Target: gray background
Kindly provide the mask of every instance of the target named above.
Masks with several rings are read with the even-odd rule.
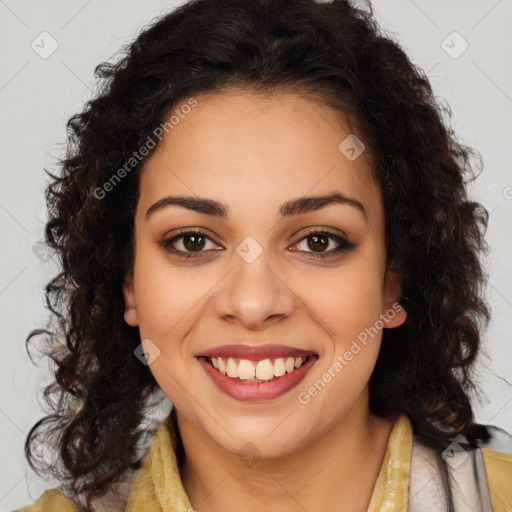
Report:
[[[22,452],[26,433],[43,414],[40,388],[49,381],[45,362],[40,362],[40,368],[33,366],[26,353],[24,340],[31,329],[44,325],[47,316],[43,306],[43,287],[57,271],[54,261],[47,258],[38,243],[42,239],[46,212],[43,193],[46,179],[43,168],[52,169],[56,157],[63,155],[66,120],[81,108],[92,92],[94,66],[114,55],[121,45],[132,39],[148,21],[182,3],[161,0],[141,1],[86,0],[48,1],[0,0],[0,109],[1,113],[0,228],[0,302],[3,358],[1,362],[0,431],[0,512],[31,503],[46,489],[56,485],[40,480],[28,467]],[[512,18],[512,0],[414,0],[381,0],[373,3],[379,22],[402,43],[413,61],[427,71],[437,96],[448,103],[453,111],[453,125],[461,142],[480,150],[484,163],[484,171],[470,189],[472,196],[491,212],[487,239],[492,251],[484,262],[490,277],[487,296],[492,308],[492,320],[484,338],[485,353],[479,360],[479,380],[483,393],[482,402],[474,401],[478,421],[498,425],[512,433],[512,346],[509,326],[512,313],[512,273],[509,261],[511,250],[512,191],[511,158],[512,85],[509,35]],[[44,55],[54,44],[59,45],[51,55]],[[164,415],[168,409],[165,405],[157,414]]]

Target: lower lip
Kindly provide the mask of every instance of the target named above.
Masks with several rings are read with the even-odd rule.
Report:
[[[226,375],[213,368],[203,357],[199,357],[198,360],[212,380],[222,391],[233,398],[242,401],[261,401],[270,400],[281,396],[300,383],[314,364],[316,363],[317,357],[311,357],[299,368],[272,381],[266,382],[247,382],[234,380]]]

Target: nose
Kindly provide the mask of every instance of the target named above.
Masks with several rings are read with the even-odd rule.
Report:
[[[216,293],[213,298],[215,313],[221,318],[233,324],[237,323],[250,330],[262,330],[275,323],[290,316],[296,308],[296,298],[283,272],[280,272],[277,265],[272,265],[271,258],[267,257],[269,251],[264,250],[254,261],[248,262],[237,254],[234,255],[234,266],[220,283]]]

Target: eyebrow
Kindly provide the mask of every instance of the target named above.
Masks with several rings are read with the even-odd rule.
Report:
[[[319,210],[333,204],[339,204],[352,206],[359,210],[367,220],[367,211],[361,202],[354,198],[349,197],[339,192],[333,192],[326,195],[320,195],[304,196],[287,201],[280,206],[279,212],[282,217],[288,217]],[[204,214],[223,218],[227,218],[229,214],[229,206],[215,200],[203,198],[184,196],[166,196],[159,200],[149,207],[146,213],[146,219],[156,212],[161,210],[169,206],[180,206],[189,210]]]

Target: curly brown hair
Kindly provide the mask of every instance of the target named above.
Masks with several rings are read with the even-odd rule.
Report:
[[[374,158],[373,173],[382,190],[385,208],[387,257],[399,269],[402,282],[401,304],[407,312],[407,321],[396,329],[384,329],[379,357],[370,381],[370,409],[382,417],[398,411],[408,415],[418,440],[442,451],[456,434],[463,434],[472,442],[487,435],[484,427],[475,424],[469,393],[476,389],[471,372],[490,314],[481,289],[487,280],[478,256],[487,249],[484,236],[489,214],[481,205],[468,199],[466,186],[482,163],[478,152],[458,142],[449,126],[450,108],[435,99],[428,77],[412,63],[392,35],[383,33],[374,20],[371,4],[366,11],[341,0],[320,4],[312,0],[193,0],[155,21],[126,46],[116,62],[104,62],[94,69],[99,85],[97,95],[69,120],[67,152],[45,190],[49,216],[45,231],[47,244],[58,253],[63,270],[46,285],[46,303],[54,321],[46,328],[32,331],[25,342],[44,334],[47,354],[55,364],[54,380],[43,392],[53,412],[33,425],[25,444],[25,453],[32,468],[39,471],[31,446],[41,434],[51,436],[60,456],[50,470],[71,494],[85,493],[89,508],[91,500],[104,494],[126,469],[140,467],[136,447],[144,433],[141,425],[158,385],[149,369],[133,355],[140,342],[139,330],[123,322],[122,279],[133,263],[133,221],[138,198],[138,172],[144,159],[104,194],[97,193],[133,155],[183,98],[232,86],[267,92],[290,90],[314,93],[328,105],[347,113],[358,126]]]

